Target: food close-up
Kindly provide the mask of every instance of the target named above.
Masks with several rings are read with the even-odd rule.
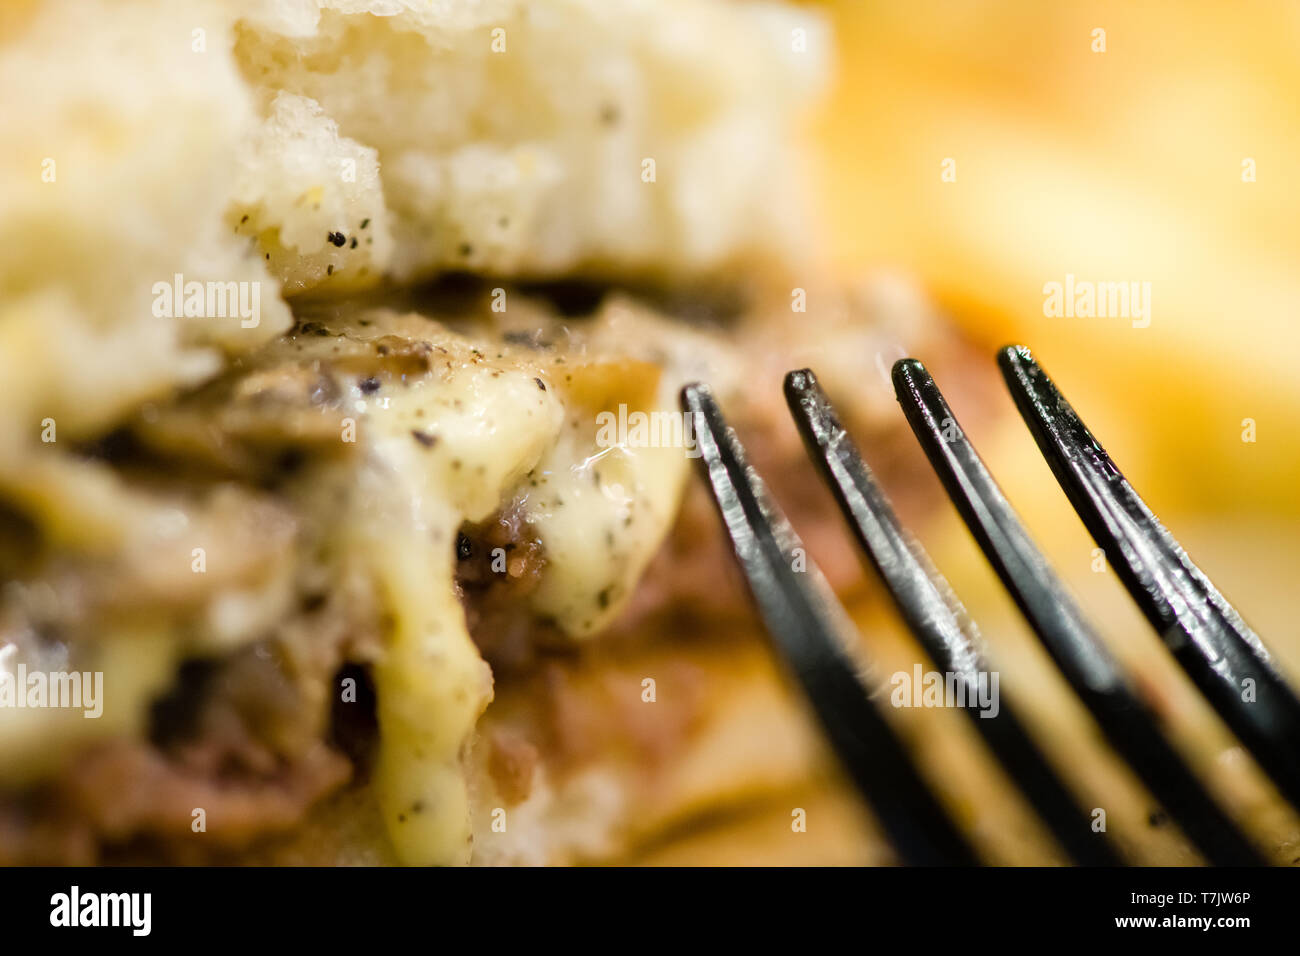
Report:
[[[1294,865],[1300,862],[1300,640],[1293,589],[1300,566],[1300,344],[1299,121],[1300,17],[1290,5],[787,2],[748,0],[7,0],[0,21],[0,866],[483,866]]]

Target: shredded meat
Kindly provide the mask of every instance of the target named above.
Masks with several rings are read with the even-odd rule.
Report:
[[[554,644],[559,640],[558,630],[546,622],[538,621],[529,610],[527,599],[538,585],[545,563],[543,544],[526,522],[521,508],[516,502],[483,524],[463,528],[457,540],[457,580],[465,608],[469,632],[495,671],[514,671],[530,666],[539,645]]]
[[[360,624],[340,600],[308,601],[308,609],[281,627],[276,636],[216,661],[194,660],[182,666],[176,686],[155,704],[149,740],[112,740],[83,751],[59,775],[24,793],[0,795],[0,865],[159,861],[182,864],[218,862],[264,838],[295,829],[313,805],[353,777],[353,761],[331,743],[338,738],[333,716],[338,674],[345,661],[374,657],[379,635]]]

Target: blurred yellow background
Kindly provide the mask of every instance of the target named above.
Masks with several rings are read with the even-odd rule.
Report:
[[[885,265],[913,275],[988,352],[1012,340],[1028,344],[1151,506],[1263,634],[1300,647],[1290,589],[1300,571],[1300,110],[1300,4],[1285,2],[868,2],[822,3],[836,30],[836,87],[816,126],[823,210],[837,267],[847,273]],[[1008,419],[972,434],[1003,486],[1073,581],[1093,548],[998,385]],[[1080,280],[1151,283],[1151,323],[1138,329],[1126,318],[1045,317],[1044,283]],[[1255,421],[1255,442],[1243,441],[1244,419]]]
[[[827,4],[837,33],[839,81],[819,125],[825,206],[840,266],[895,264],[917,275],[971,332],[992,347],[1014,338],[1032,345],[1141,487],[1158,489],[1167,508],[1300,513],[1300,441],[1296,433],[1300,399],[1300,106],[1300,4],[1289,2],[850,2]],[[1070,273],[1082,280],[1151,282],[1153,322],[1145,329],[1119,318],[1046,318],[1043,285]],[[1254,445],[1240,438],[1246,417],[1258,424]],[[1255,162],[1256,182],[1243,182],[1243,160]],[[941,179],[943,160],[952,159],[956,182]],[[1094,52],[1096,28],[1104,30],[1105,52]]]

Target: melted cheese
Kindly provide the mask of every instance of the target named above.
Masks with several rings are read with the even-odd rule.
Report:
[[[471,639],[454,585],[455,541],[460,523],[485,519],[524,473],[530,470],[558,432],[563,412],[553,395],[540,389],[528,371],[478,362],[468,346],[448,341],[457,354],[442,376],[355,400],[373,456],[362,472],[349,532],[363,547],[392,620],[386,651],[374,670],[381,740],[375,787],[399,859],[408,864],[466,863],[470,854],[469,801],[460,759],[479,716],[491,698],[491,675]]]
[[[350,398],[369,457],[357,481],[345,537],[360,548],[392,621],[384,655],[374,668],[381,740],[375,788],[398,859],[408,864],[465,863],[473,849],[464,759],[478,718],[492,698],[491,674],[470,637],[455,583],[455,540],[461,523],[482,521],[512,499],[522,500],[530,524],[543,541],[548,561],[533,606],[574,636],[589,636],[615,614],[669,528],[687,471],[682,449],[596,445],[598,408],[621,402],[642,410],[662,404],[658,368],[636,362],[636,374],[628,375],[626,364],[595,361],[573,367],[548,385],[548,371],[515,354],[493,362],[464,339],[440,332],[432,342],[445,361],[430,376],[389,384],[370,396],[354,388]]]
[[[616,413],[619,405],[629,410],[675,416],[673,388],[660,382],[660,368],[642,362],[597,362],[577,369],[567,380],[567,396],[573,401],[562,435],[537,468],[526,499],[526,516],[545,544],[548,566],[531,604],[538,614],[552,619],[570,636],[582,638],[600,631],[617,614],[672,523],[688,471],[684,449],[673,445],[639,442],[634,435],[619,435],[613,443],[602,443],[596,416],[602,412]]]

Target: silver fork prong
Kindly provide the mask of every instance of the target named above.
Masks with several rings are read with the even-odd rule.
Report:
[[[1069,500],[1129,592],[1184,670],[1292,804],[1300,809],[1300,701],[1276,668],[1262,641],[1194,563],[1139,496],[1025,347],[1013,346],[1001,350],[998,362],[1019,410]]]
[[[799,539],[771,500],[754,470],[748,466],[742,445],[726,423],[707,385],[694,384],[682,389],[682,409],[691,417],[701,465],[745,578],[769,634],[782,657],[802,687],[843,767],[867,800],[900,856],[910,864],[973,864],[978,861],[908,757],[901,743],[871,702],[845,649],[852,626],[813,562],[807,560],[802,571],[793,571]]]
[[[944,671],[960,675],[966,686],[975,687],[994,671],[984,654],[980,634],[920,545],[904,531],[889,503],[810,370],[789,372],[785,381],[786,398],[809,453],[835,497],[858,542],[886,586],[905,622],[926,652]],[[1091,822],[1022,724],[1005,695],[1001,694],[996,712],[964,708],[985,741],[1069,855],[1078,863],[1102,866],[1120,863],[1105,837],[1092,830]]]
[[[1046,649],[1112,744],[1210,862],[1222,865],[1258,865],[1265,862],[1161,734],[1155,716],[1137,698],[1120,669],[1091,628],[1031,538],[958,423],[934,381],[920,362],[907,358],[894,365],[895,391],[908,421],[965,523]]]

